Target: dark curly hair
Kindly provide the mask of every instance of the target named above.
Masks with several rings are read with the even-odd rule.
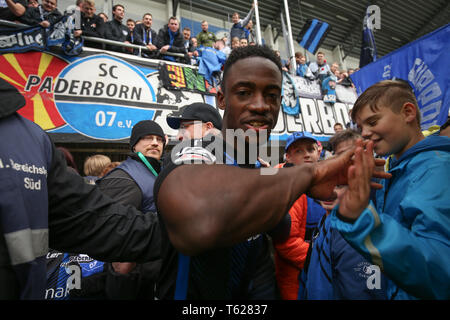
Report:
[[[276,55],[275,51],[267,46],[263,45],[256,45],[252,46],[240,47],[233,49],[226,61],[224,66],[221,84],[222,93],[225,91],[225,80],[229,71],[233,64],[242,59],[250,57],[262,57],[270,60],[275,63],[281,74],[282,72],[282,66],[280,58]]]

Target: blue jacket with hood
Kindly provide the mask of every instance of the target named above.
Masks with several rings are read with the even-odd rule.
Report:
[[[338,217],[338,207],[331,212],[332,226],[340,231],[346,240],[365,257],[379,266],[389,280],[387,291],[389,299],[450,299],[450,137],[430,136],[416,144],[404,153],[399,159],[391,161],[389,168],[392,178],[382,182],[384,188],[377,192],[377,209],[371,202],[356,221],[349,223],[345,222]]]

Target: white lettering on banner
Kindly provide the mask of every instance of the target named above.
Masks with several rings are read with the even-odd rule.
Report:
[[[348,113],[347,106],[343,103],[337,103],[339,102],[335,103],[333,107],[334,109],[336,122],[343,124],[345,126],[349,121],[350,123],[350,118]],[[334,131],[333,129],[333,133],[334,135]]]
[[[289,132],[303,131],[303,125],[300,113],[298,116],[286,115],[286,119],[287,127],[286,131]]]
[[[324,101],[318,100],[317,101],[318,109],[319,111],[320,119],[322,126],[322,133],[325,134],[330,135],[334,134],[334,130],[333,125],[334,127],[335,120],[333,112],[333,107],[324,103]]]
[[[0,48],[4,49],[5,48],[11,48],[15,46],[16,45],[22,46],[26,45],[28,46],[34,44],[43,45],[42,36],[41,32],[34,35],[26,35],[21,32],[16,34],[5,36],[0,36]]]
[[[303,125],[304,130],[313,133],[321,133],[321,130],[319,126],[319,119],[316,107],[314,101],[315,100],[310,99],[300,98],[301,113],[303,120]]]
[[[322,100],[318,100],[305,98],[300,98],[300,102],[302,110],[297,116],[289,115],[282,112],[279,113],[277,124],[273,130],[271,136],[276,137],[277,135],[290,134],[297,131],[308,131],[316,135],[332,136],[334,133],[333,125],[338,122],[344,125],[350,121],[348,111],[351,106],[341,102],[336,103],[332,106],[324,103]],[[302,111],[306,109],[305,113]]]
[[[435,99],[442,96],[442,91],[437,82],[433,81],[435,77],[429,68],[420,58],[416,58],[412,67],[408,74],[408,80],[413,84],[418,101],[421,106],[422,124],[422,129],[425,129],[432,125],[436,124],[438,120],[437,117],[440,113],[442,104],[442,99],[432,102]]]
[[[391,79],[391,65],[386,65],[385,64],[384,69],[382,76],[385,79]]]

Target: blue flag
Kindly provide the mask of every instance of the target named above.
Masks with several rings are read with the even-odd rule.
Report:
[[[374,35],[373,32],[372,27],[369,26],[367,22],[368,18],[368,14],[367,12],[364,19],[362,35],[362,40],[360,58],[360,62],[359,67],[361,68],[368,64],[377,60],[377,54]]]
[[[380,81],[390,79],[400,79],[407,80],[413,89],[417,99],[422,116],[422,122],[421,124],[423,131],[433,125],[442,125],[447,119],[449,111],[450,101],[450,23],[440,28],[396,50],[376,61],[371,63],[350,76],[357,90],[358,95],[374,84]]]
[[[328,23],[320,21],[316,19],[309,19],[305,24],[297,38],[297,40],[301,46],[310,52],[314,54],[316,53],[318,49],[321,45],[325,38],[327,34],[331,29],[331,27]]]

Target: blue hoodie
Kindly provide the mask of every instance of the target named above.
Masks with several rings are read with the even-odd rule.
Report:
[[[393,178],[383,181],[383,189],[377,192],[377,209],[371,202],[354,223],[343,222],[337,215],[338,207],[331,212],[331,223],[358,252],[378,266],[390,280],[387,287],[388,299],[450,299],[450,137],[431,136],[419,142],[404,153],[399,159],[391,161],[389,168]]]

